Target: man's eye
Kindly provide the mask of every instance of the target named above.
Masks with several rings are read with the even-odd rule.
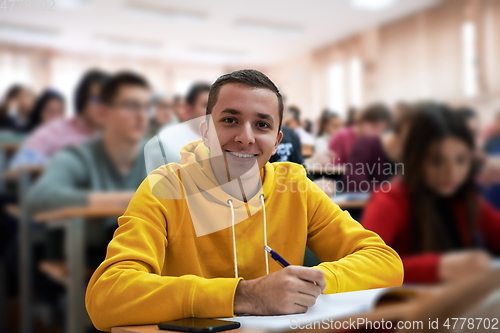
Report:
[[[259,122],[258,121],[257,126],[263,128],[268,128],[270,127],[269,124],[268,124],[264,122]]]
[[[232,124],[230,123],[234,123],[237,121],[233,118],[226,118],[222,119],[222,122]]]

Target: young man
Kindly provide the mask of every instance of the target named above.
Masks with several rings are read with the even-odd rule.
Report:
[[[100,330],[109,330],[114,326],[149,324],[186,317],[228,317],[238,314],[269,315],[289,314],[305,312],[321,293],[333,293],[401,285],[403,276],[400,257],[374,233],[366,230],[335,204],[307,178],[303,167],[293,163],[267,163],[282,138],[281,127],[283,108],[282,98],[276,86],[263,74],[254,70],[241,70],[220,77],[211,87],[207,109],[207,121],[200,126],[202,140],[188,144],[182,151],[182,164],[168,164],[152,172],[139,188],[130,203],[108,248],[107,258],[95,272],[87,289],[86,306],[94,325]],[[324,262],[314,268],[302,267],[306,245]],[[278,252],[292,265],[283,269],[269,257],[265,250],[266,244]]]
[[[191,142],[201,139],[199,132],[199,126],[202,118],[205,114],[208,99],[208,95],[210,88],[210,84],[200,83],[195,83],[190,89],[186,97],[186,102],[183,113],[179,115],[182,123],[171,126],[164,127],[158,135],[159,139],[161,142],[163,151],[165,155],[165,163],[179,163],[181,158],[180,151],[182,147]]]
[[[108,77],[106,74],[98,70],[91,70],[84,75],[79,83],[75,92],[75,109],[77,113],[75,117],[68,119],[64,118],[53,121],[40,127],[31,135],[27,139],[21,148],[14,157],[10,165],[10,169],[26,166],[45,166],[53,155],[65,147],[78,145],[84,142],[97,133],[102,128],[102,121],[100,113],[100,105],[99,96],[102,87]]]
[[[28,199],[29,210],[34,213],[62,207],[75,206],[105,207],[110,206],[126,206],[136,189],[146,176],[142,143],[147,127],[151,96],[149,86],[143,78],[133,73],[123,72],[112,77],[102,89],[102,114],[104,126],[102,136],[88,141],[80,146],[68,147],[56,155],[31,190]],[[109,241],[101,227],[87,233],[94,247],[103,249],[101,243]],[[55,233],[50,233],[56,240],[57,246],[49,245],[49,259],[54,260],[60,259],[59,236]],[[107,229],[113,231],[116,227],[116,218],[106,220]]]

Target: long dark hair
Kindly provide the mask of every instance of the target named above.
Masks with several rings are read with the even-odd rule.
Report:
[[[16,84],[14,85],[13,85],[8,89],[0,106],[0,119],[7,116],[7,115],[8,109],[7,111],[8,104],[13,98],[17,98],[24,88],[22,85]]]
[[[55,99],[60,101],[64,106],[64,97],[58,92],[50,89],[45,91],[39,96],[34,105],[33,109],[29,115],[29,121],[27,127],[27,131],[31,131],[40,125],[42,121],[42,115],[44,110],[46,106],[51,100]]]
[[[326,127],[330,121],[330,120],[334,118],[338,118],[339,116],[338,114],[328,109],[324,109],[322,113],[319,120],[318,130],[317,137],[321,137],[326,131]]]
[[[443,252],[452,248],[452,240],[445,223],[437,210],[436,203],[440,197],[426,186],[424,179],[423,161],[433,143],[440,141],[448,137],[453,137],[463,142],[473,151],[475,147],[474,139],[463,118],[444,105],[433,103],[415,105],[415,110],[403,153],[404,171],[403,180],[409,191],[411,206],[411,227],[417,241],[415,245],[417,251],[438,251]],[[445,200],[451,206],[460,203],[465,206],[468,234],[474,236],[477,207],[477,195],[474,177],[476,169],[472,162],[470,171],[465,181],[455,193]]]

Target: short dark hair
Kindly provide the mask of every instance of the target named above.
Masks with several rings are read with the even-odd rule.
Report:
[[[81,114],[89,102],[90,99],[91,89],[94,84],[98,84],[101,88],[109,77],[105,72],[99,70],[93,69],[86,72],[77,85],[75,92],[75,109],[77,114]]]
[[[138,74],[132,72],[124,71],[125,72],[120,72],[110,78],[107,82],[103,87],[101,94],[101,99],[102,103],[108,105],[112,104],[121,87],[124,86],[136,86],[141,87],[147,89],[151,89],[148,83],[144,77]]]
[[[240,70],[227,74],[221,76],[213,83],[210,89],[207,107],[207,115],[211,114],[214,106],[216,104],[219,92],[222,86],[231,83],[239,83],[254,88],[261,88],[268,89],[275,93],[278,99],[279,109],[279,131],[281,128],[284,107],[283,102],[283,98],[276,85],[264,74],[259,71],[251,69],[243,69],[245,70]]]
[[[209,92],[210,90],[210,85],[211,84],[198,82],[198,83],[193,84],[190,88],[186,96],[185,100],[188,105],[194,106],[199,95],[204,92]]]
[[[392,118],[391,113],[389,109],[385,104],[381,103],[375,103],[366,107],[361,113],[360,117],[360,121],[371,122],[371,123],[378,122],[387,122],[390,126],[392,123]]]
[[[291,114],[293,118],[294,119],[298,122],[300,123],[300,117],[301,113],[300,109],[296,106],[289,106],[288,109],[289,114]]]

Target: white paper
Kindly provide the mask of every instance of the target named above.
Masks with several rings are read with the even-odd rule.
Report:
[[[373,308],[378,296],[385,292],[388,288],[382,288],[368,290],[325,295],[320,295],[317,300],[315,305],[309,308],[307,312],[303,314],[288,315],[280,316],[242,316],[231,318],[224,318],[227,320],[236,321],[241,323],[242,328],[257,328],[269,330],[280,330],[292,328],[292,324],[320,321],[324,319],[334,319],[369,311]]]

